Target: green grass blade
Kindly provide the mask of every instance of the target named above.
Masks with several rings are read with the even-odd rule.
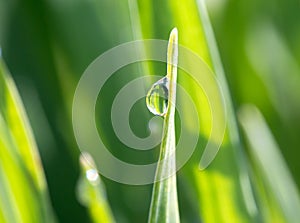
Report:
[[[78,182],[77,189],[77,195],[78,199],[82,204],[88,208],[91,218],[93,222],[101,222],[110,223],[115,222],[113,216],[106,198],[106,196],[103,181],[102,183],[97,170],[95,168],[95,164],[91,156],[87,153],[83,153],[80,157],[81,176]]]
[[[204,92],[196,86],[188,75],[180,75],[178,81],[185,89],[193,99],[195,105],[198,111],[198,118],[201,124],[200,135],[198,130],[194,125],[194,117],[191,117],[189,109],[180,114],[181,123],[189,135],[199,134],[199,142],[196,149],[195,155],[181,171],[183,174],[179,177],[189,190],[181,192],[193,194],[193,201],[187,202],[181,206],[183,210],[193,209],[193,216],[186,215],[184,210],[181,214],[181,219],[186,221],[223,222],[251,222],[256,215],[257,209],[252,193],[246,158],[242,150],[237,128],[236,121],[226,80],[211,26],[206,9],[204,1],[188,0],[183,3],[178,0],[167,0],[158,2],[148,1],[139,2],[140,14],[143,33],[145,38],[162,38],[162,34],[171,27],[176,26],[180,32],[179,42],[202,58],[205,63],[213,70],[222,89],[227,113],[227,127],[224,140],[216,158],[205,171],[199,171],[198,165],[201,155],[201,150],[207,142],[210,136],[212,121],[217,122],[222,115],[220,110],[217,118],[211,116],[210,104]],[[210,86],[209,83],[204,83],[208,89],[213,90],[214,86]],[[171,18],[170,20],[163,19],[166,17]],[[178,94],[178,100],[182,99]],[[201,75],[201,69],[198,74]],[[146,14],[149,10],[150,14]]]
[[[169,90],[167,111],[165,115],[162,140],[161,144],[159,161],[158,163],[153,191],[151,204],[148,222],[155,223],[163,223],[170,222],[174,223],[179,222],[179,215],[177,195],[176,179],[175,145],[175,122],[174,118],[175,114],[176,92],[177,68],[178,46],[178,37],[177,30],[175,27],[171,32],[168,46],[167,57],[168,64],[167,65],[167,78],[169,78]],[[166,179],[160,180],[161,178],[168,176]],[[170,177],[170,173],[172,173]]]
[[[232,148],[234,157],[234,161],[237,165],[236,168],[238,168],[238,176],[235,180],[239,181],[237,186],[240,187],[244,204],[247,210],[247,215],[253,219],[255,219],[258,217],[257,212],[257,207],[254,198],[251,184],[249,174],[248,161],[241,142],[237,125],[237,121],[233,107],[230,93],[222,64],[214,34],[204,0],[197,0],[198,9],[205,35],[211,62],[212,64],[212,68],[215,72],[217,78],[222,89],[223,96],[225,100],[227,113],[228,125],[228,134]]]
[[[0,192],[1,196],[0,201],[1,212],[0,216],[5,219],[4,222],[54,222],[55,220],[49,200],[46,183],[42,167],[34,139],[21,101],[16,88],[2,60],[0,60],[0,131],[1,135],[0,142],[0,177],[1,181]]]
[[[266,191],[274,198],[271,203],[276,202],[280,212],[284,215],[282,216],[277,212],[274,218],[265,219],[268,222],[280,222],[278,219],[280,216],[283,220],[282,222],[297,222],[300,218],[300,200],[299,193],[290,173],[283,157],[263,117],[258,110],[253,106],[244,106],[239,113],[239,119],[245,133],[246,138],[249,144],[250,152],[253,159],[254,165],[258,167],[256,171],[260,172],[263,180],[263,184],[271,191]],[[259,196],[260,199],[263,196]]]

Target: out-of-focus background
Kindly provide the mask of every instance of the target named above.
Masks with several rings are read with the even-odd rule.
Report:
[[[291,196],[297,199],[300,182],[300,61],[300,2],[296,0],[241,1],[237,0],[208,0],[206,4],[231,96],[232,110],[227,110],[236,121],[239,113],[242,125],[238,124],[239,130],[227,130],[240,134],[239,147],[231,141],[230,152],[221,152],[210,170],[202,176],[194,172],[193,164],[187,164],[178,174],[178,188],[180,213],[182,222],[236,222],[271,222],[297,222],[292,220],[296,210],[289,213],[286,209],[285,204],[290,195],[278,195],[284,191],[280,186],[297,189]],[[83,72],[92,61],[105,51],[120,44],[137,39],[167,39],[171,29],[176,26],[179,31],[179,43],[198,53],[211,67],[214,63],[211,58],[208,32],[205,26],[210,27],[201,13],[201,1],[157,0],[129,1],[113,0],[0,0],[0,38],[1,56],[11,74],[24,105],[35,139],[47,182],[51,213],[56,222],[88,222],[97,221],[95,215],[84,202],[80,201],[80,193],[85,194],[84,190],[78,190],[80,175],[79,157],[80,153],[73,134],[71,118],[73,95],[77,84]],[[158,147],[151,154],[132,150],[117,140],[108,117],[113,99],[123,85],[131,79],[139,75],[136,67],[129,66],[117,72],[128,73],[127,79],[118,79],[116,74],[110,79],[99,96],[97,107],[98,128],[102,138],[112,149],[113,154],[126,161],[139,164],[153,162],[157,159]],[[126,185],[101,177],[101,182],[105,186],[108,208],[116,222],[147,222],[152,189],[152,185],[138,186]],[[149,133],[145,127],[152,116],[146,109],[143,99],[134,106],[130,119],[133,131],[140,137],[145,137]],[[241,170],[248,173],[253,194],[252,198],[244,199],[245,193],[238,176]],[[154,73],[164,75],[166,65],[152,63]],[[264,153],[262,158],[255,153],[268,147],[275,147],[276,152]],[[2,203],[0,219],[6,219],[7,212]],[[4,186],[0,186],[1,202],[4,202]],[[19,176],[11,168],[10,171],[2,174]],[[258,109],[244,107],[244,104],[254,104]],[[0,162],[5,163],[5,153],[1,153]],[[32,204],[26,202],[21,205],[24,209]],[[272,158],[267,160],[267,165],[261,164],[266,157]],[[198,146],[201,154],[202,143],[201,139]],[[4,132],[0,138],[5,139]],[[0,150],[5,148],[1,143]],[[237,156],[232,154],[237,150]],[[254,200],[254,206],[249,205]]]

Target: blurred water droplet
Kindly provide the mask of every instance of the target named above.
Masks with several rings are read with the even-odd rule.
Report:
[[[148,92],[146,99],[146,103],[149,110],[151,112],[155,115],[163,116],[166,114],[167,110],[168,103],[169,85],[169,78],[165,77],[155,82],[152,86]]]
[[[100,178],[99,177],[97,170],[93,169],[90,169],[86,171],[86,177],[89,181],[93,183],[98,182],[96,181]]]

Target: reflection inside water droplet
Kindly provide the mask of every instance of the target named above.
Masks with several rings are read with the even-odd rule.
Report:
[[[148,92],[146,99],[146,103],[149,110],[151,112],[155,115],[163,116],[166,114],[167,110],[168,103],[169,85],[169,78],[165,77],[155,82],[152,86]]]

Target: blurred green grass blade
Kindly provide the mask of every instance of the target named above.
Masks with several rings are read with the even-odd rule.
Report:
[[[292,53],[284,36],[276,26],[269,19],[264,19],[258,24],[252,25],[248,32],[247,38],[245,44],[247,56],[251,67],[256,75],[251,75],[257,78],[257,82],[261,82],[263,91],[256,91],[256,96],[249,93],[249,98],[252,97],[253,99],[247,100],[257,105],[267,119],[269,124],[269,128],[273,130],[279,146],[285,158],[289,161],[287,164],[292,175],[297,185],[300,186],[300,165],[298,151],[300,126],[295,123],[299,123],[300,117],[300,64]]]
[[[0,131],[1,135],[0,142],[0,176],[1,180],[0,193],[5,196],[0,196],[0,206],[4,213],[0,214],[6,220],[3,222],[54,222],[55,220],[50,203],[48,195],[47,187],[42,167],[33,136],[21,101],[16,88],[2,60],[0,58]]]
[[[176,94],[177,72],[178,43],[178,35],[177,30],[175,27],[171,32],[168,45],[167,58],[168,63],[167,66],[167,78],[169,78],[169,84],[168,105],[164,120],[163,133],[160,151],[159,163],[158,162],[153,190],[152,198],[148,222],[151,223],[179,223],[179,214],[177,194],[176,178],[175,143],[175,122],[174,118],[175,114]]]
[[[9,183],[5,172],[3,166],[4,163],[2,162],[0,170],[0,192],[1,196],[0,209],[1,216],[3,217],[3,222],[18,222],[22,219],[20,219],[20,215],[17,208],[15,208],[15,201],[13,200],[13,196],[10,196],[11,192],[9,188]],[[4,142],[5,139],[10,137],[9,136],[5,123],[2,116],[0,114],[0,132],[1,136],[0,145],[1,150],[0,151],[1,157],[5,156],[7,155],[2,153],[6,150],[7,150],[7,142]]]
[[[263,117],[258,110],[253,106],[244,106],[239,113],[239,119],[243,128],[248,144],[249,142],[250,153],[254,161],[254,164],[258,166],[258,171],[260,171],[266,185],[271,191],[272,195],[280,208],[287,222],[297,222],[300,218],[300,200],[299,193],[290,173],[283,157]],[[268,219],[273,222],[277,219]]]
[[[257,207],[253,195],[252,187],[250,181],[246,157],[243,151],[238,132],[235,115],[232,104],[231,98],[226,79],[213,31],[207,11],[204,0],[197,0],[197,4],[203,35],[203,42],[207,46],[203,49],[207,51],[208,58],[204,58],[216,75],[218,83],[221,88],[225,103],[225,107],[227,115],[227,131],[219,155],[222,159],[217,162],[218,158],[215,160],[218,172],[215,172],[202,174],[196,173],[203,180],[197,183],[200,185],[200,193],[208,194],[207,193],[217,194],[216,200],[208,199],[202,201],[202,211],[206,217],[210,222],[227,221],[234,218],[236,222],[247,222],[252,221],[257,218]],[[206,214],[205,204],[209,204],[210,202],[211,208],[217,204],[220,213],[219,217],[214,216],[212,209],[210,215]],[[208,174],[207,182],[211,182],[210,186],[203,182]],[[225,211],[222,206],[230,206],[231,208]],[[224,171],[224,168],[231,168],[230,172]],[[218,183],[224,185],[224,187],[219,189]],[[230,204],[225,205],[225,200],[230,201]],[[237,196],[240,198],[234,201],[232,199]],[[228,153],[222,157],[222,152]],[[219,174],[219,172],[223,172],[226,174]],[[226,162],[230,162],[232,164],[226,164]],[[228,196],[223,196],[225,192]]]
[[[91,218],[93,222],[100,222],[111,223],[115,222],[106,197],[104,185],[99,176],[98,171],[94,168],[95,164],[92,158],[87,152],[81,154],[80,159],[81,175],[77,185],[77,195],[78,199],[82,204],[88,208]]]
[[[246,46],[249,59],[254,69],[263,82],[267,90],[272,103],[284,122],[290,123],[294,123],[295,120],[300,111],[300,75],[299,77],[300,69],[299,64],[289,50],[288,47],[279,31],[270,22],[262,21],[259,25],[252,27],[247,36]],[[283,100],[286,106],[282,106]]]
[[[204,31],[209,52],[212,64],[212,68],[215,72],[215,73],[220,85],[226,105],[227,118],[228,130],[228,135],[230,139],[230,143],[232,147],[235,162],[238,169],[238,183],[241,190],[242,194],[243,201],[248,213],[248,221],[251,218],[257,220],[257,207],[255,202],[252,188],[249,175],[249,170],[247,158],[243,150],[243,146],[240,139],[238,127],[234,109],[231,101],[231,97],[224,71],[218,49],[213,30],[210,21],[204,0],[197,0],[199,13]]]

